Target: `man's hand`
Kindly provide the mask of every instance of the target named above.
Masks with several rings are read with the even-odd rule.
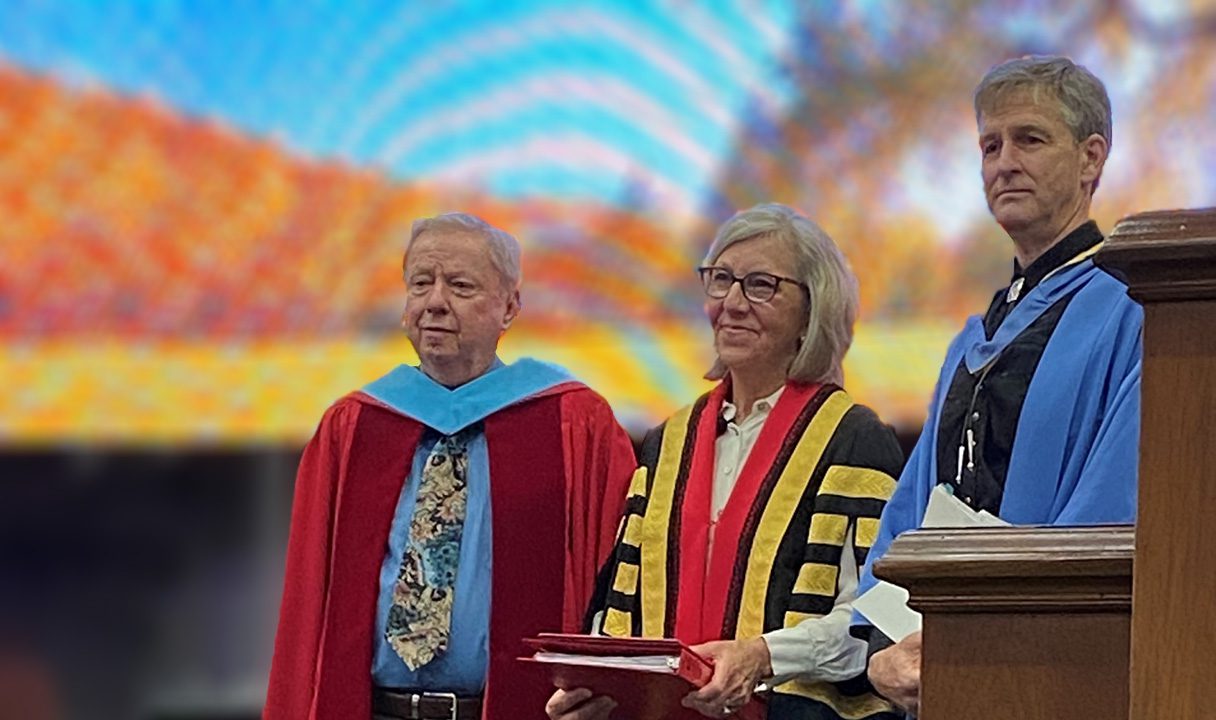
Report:
[[[616,701],[607,696],[592,697],[592,691],[586,688],[578,688],[570,690],[558,689],[546,704],[545,710],[550,720],[608,720],[611,713],[617,706]]]
[[[876,653],[871,657],[868,668],[868,676],[875,689],[883,696],[913,715],[918,714],[919,706],[922,638],[919,630],[892,646]]]
[[[708,684],[685,697],[682,704],[712,718],[727,717],[747,703],[759,681],[772,675],[771,658],[767,644],[762,637],[744,640],[716,641],[692,647],[693,651],[714,661],[714,674]]]

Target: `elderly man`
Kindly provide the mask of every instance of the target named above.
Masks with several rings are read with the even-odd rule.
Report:
[[[968,506],[996,514],[1012,524],[1084,524],[1133,521],[1135,510],[1142,312],[1126,295],[1126,287],[1094,266],[1092,258],[1104,239],[1088,212],[1111,145],[1111,107],[1103,83],[1085,69],[1062,57],[1030,57],[1002,63],[985,76],[974,93],[984,189],[990,213],[1013,240],[1014,272],[1010,285],[997,291],[984,317],[972,317],[949,348],[924,430],[884,514],[860,584],[862,592],[874,584],[871,567],[899,533],[920,526],[932,488],[945,483]],[[878,692],[915,714],[919,703],[920,633],[895,644],[873,631],[868,675]]]
[[[519,313],[519,247],[513,237],[467,214],[448,214],[415,222],[405,256],[406,301],[402,324],[421,361],[420,367],[401,366],[330,407],[303,455],[296,484],[283,598],[264,718],[276,719],[486,718],[490,720],[541,717],[549,690],[541,678],[521,677],[515,659],[521,637],[559,628],[577,631],[593,591],[596,571],[609,555],[635,459],[631,443],[604,400],[557,367],[528,359],[505,366],[496,356],[498,341]]]

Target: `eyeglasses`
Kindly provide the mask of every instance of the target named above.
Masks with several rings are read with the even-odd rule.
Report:
[[[776,294],[782,282],[791,283],[807,291],[807,286],[803,283],[793,279],[764,272],[751,272],[741,277],[734,275],[732,271],[722,267],[709,266],[698,268],[706,295],[715,299],[726,298],[735,282],[740,283],[745,298],[752,302],[763,303],[770,301]]]

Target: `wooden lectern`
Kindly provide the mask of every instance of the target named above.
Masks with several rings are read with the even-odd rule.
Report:
[[[1018,528],[913,531],[898,538],[874,570],[879,577],[909,588],[911,605],[924,614],[921,720],[1197,720],[1216,719],[1216,346],[1216,209],[1141,213],[1120,221],[1095,262],[1127,283],[1130,296],[1145,307],[1138,512],[1136,527]]]

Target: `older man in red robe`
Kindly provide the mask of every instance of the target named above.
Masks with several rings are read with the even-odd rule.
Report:
[[[332,405],[301,459],[295,493],[284,590],[264,718],[290,720],[441,718],[503,720],[544,716],[547,682],[527,674],[515,660],[521,637],[556,629],[578,631],[593,589],[596,572],[610,551],[635,460],[631,443],[603,399],[556,366],[527,359],[506,366],[497,357],[498,341],[519,313],[519,247],[513,237],[472,216],[454,213],[415,222],[403,266],[408,292],[402,324],[421,361],[419,367],[401,366]]]

